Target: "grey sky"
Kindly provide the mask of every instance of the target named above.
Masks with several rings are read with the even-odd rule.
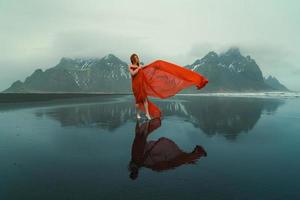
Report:
[[[260,66],[264,75],[274,75],[283,83],[292,90],[300,90],[300,43],[299,39],[300,31],[300,13],[298,9],[300,5],[297,0],[192,0],[153,0],[149,1],[137,0],[87,0],[83,1],[69,0],[28,0],[24,1],[10,0],[0,0],[0,70],[0,90],[6,89],[14,80],[23,80],[37,68],[45,69],[56,65],[61,57],[101,57],[109,53],[112,53],[129,63],[129,55],[134,52],[139,54],[143,62],[147,63],[155,59],[164,59],[183,65],[189,64],[213,50],[219,53],[231,46],[236,46],[240,47],[242,54],[249,55],[255,59]]]

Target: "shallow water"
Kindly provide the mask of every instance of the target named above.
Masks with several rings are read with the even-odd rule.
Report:
[[[163,100],[153,99],[163,112],[163,120],[153,120],[147,123],[136,123],[133,97],[128,95],[70,99],[37,103],[28,103],[0,104],[0,155],[1,159],[0,172],[0,199],[149,199],[300,199],[300,163],[299,159],[300,147],[300,102],[299,98],[261,98],[239,97],[178,96]]]

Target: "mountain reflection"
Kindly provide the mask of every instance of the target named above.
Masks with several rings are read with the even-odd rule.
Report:
[[[128,168],[130,172],[130,178],[135,180],[138,176],[139,170],[144,167],[151,169],[155,171],[161,171],[173,169],[184,164],[195,164],[198,159],[203,156],[207,155],[205,151],[201,146],[197,145],[192,152],[188,153],[185,152],[180,149],[175,142],[165,137],[162,137],[155,141],[147,141],[147,137],[155,130],[161,126],[161,120],[158,118],[142,123],[138,121],[136,122],[135,133],[135,137],[132,145],[131,158],[129,163]]]
[[[272,99],[224,97],[190,96],[177,96],[171,99],[158,101],[155,102],[163,112],[163,117],[176,116],[191,123],[197,128],[201,129],[204,133],[210,136],[219,134],[229,139],[235,139],[240,133],[247,132],[252,129],[259,120],[262,114],[271,115],[275,113],[278,107],[284,103],[284,100],[278,99]],[[135,120],[135,109],[132,99],[128,99],[124,101],[103,103],[104,101],[99,98],[99,104],[96,103],[83,105],[75,105],[41,109],[37,110],[35,114],[39,117],[46,116],[61,123],[61,126],[92,127],[97,127],[111,131],[119,127],[128,121]]]
[[[98,127],[112,131],[117,128],[123,124],[129,119],[131,119],[135,111],[132,107],[132,103],[127,101],[125,102],[114,102],[107,104],[90,104],[65,107],[61,107],[42,110],[37,111],[35,115],[41,117],[45,115],[60,122],[62,127],[63,126],[90,127]]]
[[[252,98],[210,97],[203,97],[199,98],[191,97],[185,97],[183,98],[190,101],[185,104],[185,110],[189,111],[190,120],[194,125],[195,127],[199,127],[205,133],[210,136],[218,134],[222,135],[228,139],[234,139],[242,132],[247,132],[254,128],[255,125],[259,120],[262,114],[274,114],[279,106],[285,102],[278,99],[266,99]]]

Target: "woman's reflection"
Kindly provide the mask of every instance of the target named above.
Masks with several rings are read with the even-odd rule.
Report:
[[[153,131],[161,126],[161,118],[157,118],[141,123],[137,120],[136,124],[135,133],[135,137],[132,145],[131,160],[128,167],[130,174],[130,179],[136,179],[138,176],[139,168],[144,167],[149,168],[155,171],[161,171],[170,169],[174,169],[174,168],[184,164],[194,164],[200,157],[208,155],[202,147],[197,144],[192,152],[188,153],[185,152],[180,149],[175,142],[165,137],[162,137],[155,141],[147,141],[147,138]]]

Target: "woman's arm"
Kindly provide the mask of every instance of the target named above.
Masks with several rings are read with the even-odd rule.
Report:
[[[129,67],[131,66],[128,66],[129,71],[132,76],[134,76],[137,72],[138,74],[138,70],[139,71],[141,67],[139,67],[135,70],[133,70]]]

